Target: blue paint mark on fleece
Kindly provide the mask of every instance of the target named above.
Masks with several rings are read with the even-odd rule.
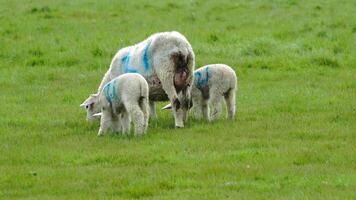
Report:
[[[207,86],[209,79],[209,67],[206,67],[205,70],[205,77],[203,77],[202,72],[199,71],[194,73],[195,79],[195,85],[199,88],[201,88]]]
[[[116,81],[116,79],[112,80],[114,81],[111,81],[105,85],[103,90],[104,92],[104,94],[107,100],[111,105],[113,100],[118,100],[119,98],[117,94]]]
[[[144,70],[146,74],[150,72],[151,71],[150,56],[148,50],[149,52],[149,48],[151,44],[151,40],[150,42],[149,40],[145,48],[144,49],[143,60]]]
[[[126,73],[138,73],[138,70],[137,70],[133,68],[129,67],[130,59],[130,53],[127,54],[127,55],[122,58],[123,68],[123,72]]]

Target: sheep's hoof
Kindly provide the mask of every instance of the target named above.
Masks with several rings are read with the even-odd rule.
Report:
[[[179,128],[184,128],[184,126],[177,126],[177,125],[174,127]]]

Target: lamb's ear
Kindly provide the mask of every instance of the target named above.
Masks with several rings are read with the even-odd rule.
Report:
[[[91,94],[80,106],[80,107],[84,107],[93,103],[96,102],[98,95],[99,94]]]
[[[102,115],[102,113],[97,113],[92,115],[94,117],[101,117]]]
[[[89,98],[85,100],[81,105],[80,103],[80,107],[83,107],[84,108],[88,105],[90,105],[89,100],[90,96]]]
[[[171,109],[172,109],[172,106],[173,105],[169,104],[165,106],[161,109],[163,110],[168,109],[166,110]]]

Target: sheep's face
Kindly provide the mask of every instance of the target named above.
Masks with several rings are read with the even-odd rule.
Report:
[[[89,121],[91,121],[97,118],[96,116],[93,116],[101,111],[99,104],[99,98],[98,94],[93,94],[89,96],[80,106],[86,109],[87,113],[87,115],[86,119]]]

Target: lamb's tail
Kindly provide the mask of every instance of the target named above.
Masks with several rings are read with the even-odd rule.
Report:
[[[233,78],[230,84],[232,85],[230,87],[233,89],[237,89],[237,85],[238,79],[235,71],[232,69],[233,73]]]
[[[140,101],[144,100],[146,97],[148,100],[149,94],[149,92],[148,88],[147,83],[145,84],[140,84]]]

